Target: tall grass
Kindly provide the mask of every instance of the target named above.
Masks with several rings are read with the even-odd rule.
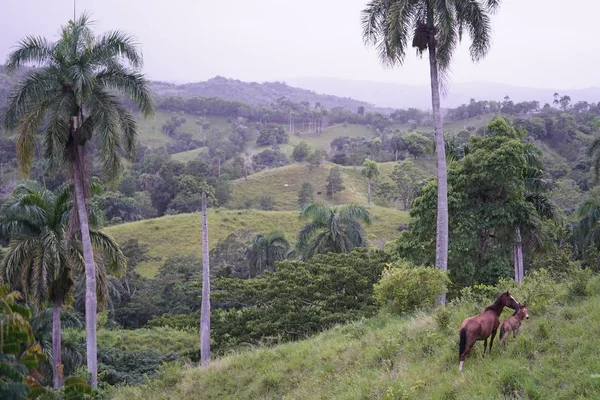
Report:
[[[530,308],[530,320],[524,322],[522,333],[501,349],[495,341],[491,356],[482,357],[482,343],[478,343],[466,361],[464,375],[459,374],[457,366],[457,329],[463,319],[480,311],[487,304],[470,295],[435,313],[423,313],[402,317],[382,314],[374,318],[335,328],[304,341],[234,354],[214,361],[208,368],[167,366],[163,370],[159,379],[140,387],[119,388],[110,394],[116,399],[257,399],[589,399],[597,399],[600,392],[600,307],[600,277],[594,277],[587,285],[584,296],[565,283],[554,283],[542,277],[542,285],[530,278],[523,286],[513,289],[516,299],[540,297]],[[507,310],[502,318],[511,315]]]

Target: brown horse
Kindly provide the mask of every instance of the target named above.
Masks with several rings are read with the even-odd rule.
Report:
[[[461,325],[459,332],[460,343],[459,346],[459,370],[462,371],[465,357],[468,355],[476,341],[484,340],[484,356],[487,345],[487,340],[491,334],[491,339],[488,353],[491,352],[491,348],[498,328],[500,324],[499,318],[505,306],[515,310],[519,310],[519,304],[510,294],[508,290],[501,294],[492,305],[487,307],[483,312],[476,316],[465,319]]]
[[[505,319],[502,323],[500,327],[500,345],[504,344],[510,335],[511,331],[513,334],[513,338],[516,338],[516,336],[520,331],[521,324],[523,319],[529,319],[529,316],[526,304],[520,304],[518,309],[512,316]]]

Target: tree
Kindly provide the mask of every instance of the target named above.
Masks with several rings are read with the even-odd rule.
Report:
[[[600,137],[596,137],[593,141],[588,149],[588,157],[592,159],[592,163],[596,179],[598,179],[600,175]],[[593,127],[596,131],[600,129],[600,117],[597,117],[592,120]]]
[[[302,140],[299,144],[294,147],[292,155],[295,161],[300,162],[304,161],[309,155],[310,151],[310,149],[306,141]]]
[[[462,36],[463,30],[468,31],[471,37],[470,55],[473,61],[477,61],[486,55],[491,43],[491,30],[489,13],[493,12],[499,6],[500,0],[455,0],[443,2],[435,2],[427,0],[394,0],[388,1],[370,0],[362,14],[363,37],[366,43],[375,44],[379,52],[379,57],[384,64],[390,65],[403,64],[409,41],[412,37],[412,47],[416,48],[420,56],[428,49],[429,56],[433,117],[436,140],[437,177],[438,185],[436,251],[436,266],[446,272],[448,257],[448,196],[446,163],[440,101],[440,74],[442,79],[448,71],[453,53]],[[443,295],[441,301],[446,302]]]
[[[392,179],[396,186],[397,199],[403,203],[403,209],[408,210],[413,199],[416,198],[419,193],[420,189],[424,184],[426,180],[425,175],[417,168],[413,162],[409,161],[405,161],[397,165],[396,165],[392,173]]]
[[[529,237],[531,246],[539,246],[531,240],[544,241],[543,228],[546,221],[540,217],[532,199],[528,199],[527,184],[525,172],[528,165],[527,145],[523,144],[515,131],[501,118],[496,118],[488,126],[486,136],[472,136],[468,142],[469,150],[464,158],[450,165],[449,180],[450,228],[454,235],[450,245],[450,273],[453,284],[452,290],[455,294],[462,287],[480,283],[493,284],[503,277],[509,277],[515,260],[516,229],[520,228],[523,235]],[[413,201],[411,212],[412,221],[407,231],[402,232],[398,244],[399,255],[417,264],[428,265],[433,264],[435,251],[435,201],[437,197],[435,180],[422,187],[420,196]]]
[[[323,203],[313,203],[304,207],[300,214],[300,219],[310,221],[299,231],[296,248],[303,259],[307,259],[316,254],[332,253],[348,253],[357,248],[366,246],[367,242],[362,224],[370,225],[371,219],[369,212],[362,206],[354,204],[330,207]]]
[[[257,234],[252,237],[248,246],[245,251],[245,255],[250,265],[250,277],[254,277],[261,274],[265,271],[271,271],[275,270],[275,263],[285,259],[289,256],[290,245],[282,232],[275,231],[268,234]]]
[[[304,206],[313,202],[314,200],[314,190],[311,184],[305,181],[302,185],[298,195],[298,204],[300,207],[304,207]]]
[[[332,167],[326,181],[327,181],[326,188],[327,195],[331,196],[332,199],[334,199],[335,193],[343,190],[346,188],[342,185],[343,181],[341,175],[341,169],[338,167]]]
[[[82,272],[84,268],[79,237],[70,232],[67,225],[72,208],[70,187],[64,186],[57,195],[42,188],[36,182],[29,182],[15,187],[11,198],[3,207],[0,219],[0,231],[10,237],[10,250],[0,266],[0,276],[12,284],[23,288],[29,302],[39,308],[47,301],[51,303],[53,308],[52,325],[52,365],[54,388],[62,387],[61,334],[60,310],[73,286],[74,273]],[[101,292],[106,293],[106,267],[110,272],[119,273],[126,269],[126,261],[118,245],[111,237],[100,231],[91,228],[90,234],[93,245],[104,261],[96,263],[94,272],[101,287]],[[93,228],[98,225],[100,219],[97,214],[90,217]]]
[[[308,157],[309,167],[312,171],[315,168],[320,166],[324,157],[323,151],[319,150],[314,150]]]
[[[410,155],[412,155],[414,159],[416,159],[423,156],[431,151],[431,140],[424,136],[418,133],[407,133],[404,138],[406,149]]]
[[[153,112],[154,107],[149,85],[138,69],[142,66],[142,58],[132,37],[118,30],[96,37],[90,27],[89,17],[85,14],[62,28],[60,39],[53,44],[41,37],[29,37],[21,41],[17,47],[7,58],[5,69],[10,72],[26,65],[37,66],[16,87],[9,97],[1,118],[5,128],[18,130],[18,156],[22,172],[28,173],[34,156],[36,136],[40,127],[44,141],[44,156],[55,169],[67,164],[75,187],[73,220],[81,232],[86,274],[86,327],[87,365],[93,387],[97,387],[96,313],[97,307],[95,265],[87,211],[89,199],[88,174],[86,166],[88,144],[93,139],[98,149],[105,178],[110,180],[118,176],[122,166],[121,153],[133,160],[136,147],[137,127],[135,119],[121,103],[114,91],[124,94],[147,116]]]
[[[207,366],[211,359],[210,350],[210,320],[211,316],[210,299],[210,278],[209,255],[208,230],[207,201],[207,195],[205,191],[202,194],[202,238],[203,248],[202,271],[202,295],[200,329],[200,340],[201,366]]]
[[[391,138],[390,142],[390,146],[395,156],[395,161],[398,161],[398,157],[400,152],[405,150],[406,148],[406,144],[403,138],[400,134],[396,134]]]
[[[377,178],[380,174],[378,165],[374,160],[366,159],[363,164],[362,174],[367,177],[368,189],[368,204],[371,205],[371,180]]]

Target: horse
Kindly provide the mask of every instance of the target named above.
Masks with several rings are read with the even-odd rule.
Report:
[[[519,304],[519,310],[515,312],[512,316],[505,319],[502,323],[500,327],[500,345],[504,344],[508,338],[511,331],[513,334],[513,338],[516,338],[516,336],[520,331],[521,324],[523,319],[529,319],[529,316],[526,304]]]
[[[474,344],[480,340],[484,340],[484,356],[490,334],[491,338],[488,353],[490,353],[492,345],[500,323],[499,318],[505,306],[517,311],[519,308],[519,303],[513,298],[507,290],[498,297],[493,304],[487,307],[483,312],[478,315],[465,319],[462,323],[459,330],[459,370],[462,371],[465,358],[469,353]]]

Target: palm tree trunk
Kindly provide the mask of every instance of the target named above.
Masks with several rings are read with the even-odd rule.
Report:
[[[371,205],[371,180],[372,179],[368,178],[368,205]]]
[[[85,310],[86,324],[86,339],[87,361],[88,372],[91,374],[91,384],[93,388],[97,388],[97,341],[96,332],[97,306],[96,283],[95,265],[91,240],[89,232],[89,226],[86,203],[84,192],[84,178],[82,174],[83,162],[83,157],[81,153],[82,146],[74,145],[77,147],[75,157],[72,164],[73,170],[73,177],[77,209],[79,219],[85,268],[86,284]]]
[[[203,216],[202,227],[203,255],[202,299],[201,308],[200,335],[201,366],[206,366],[210,361],[210,316],[211,312],[210,307],[210,279],[209,260],[208,237],[207,206],[207,200],[206,193],[202,192],[202,212]]]
[[[432,99],[432,106],[436,145],[437,177],[438,192],[437,207],[436,259],[436,267],[446,272],[447,271],[448,251],[448,211],[447,188],[447,173],[446,166],[445,147],[440,107],[439,81],[436,54],[436,42],[434,34],[429,34],[429,53],[430,70]],[[440,304],[445,304],[446,298],[445,293],[441,295],[439,300]]]
[[[522,243],[521,233],[519,227],[516,230],[516,242],[514,246],[514,253],[515,263],[514,267],[515,271],[515,282],[522,283],[524,276],[523,260]]]
[[[60,313],[62,302],[59,300],[55,300],[53,306],[52,333],[52,361],[53,383],[55,389],[61,388],[63,385],[63,372],[61,342],[61,328]]]

